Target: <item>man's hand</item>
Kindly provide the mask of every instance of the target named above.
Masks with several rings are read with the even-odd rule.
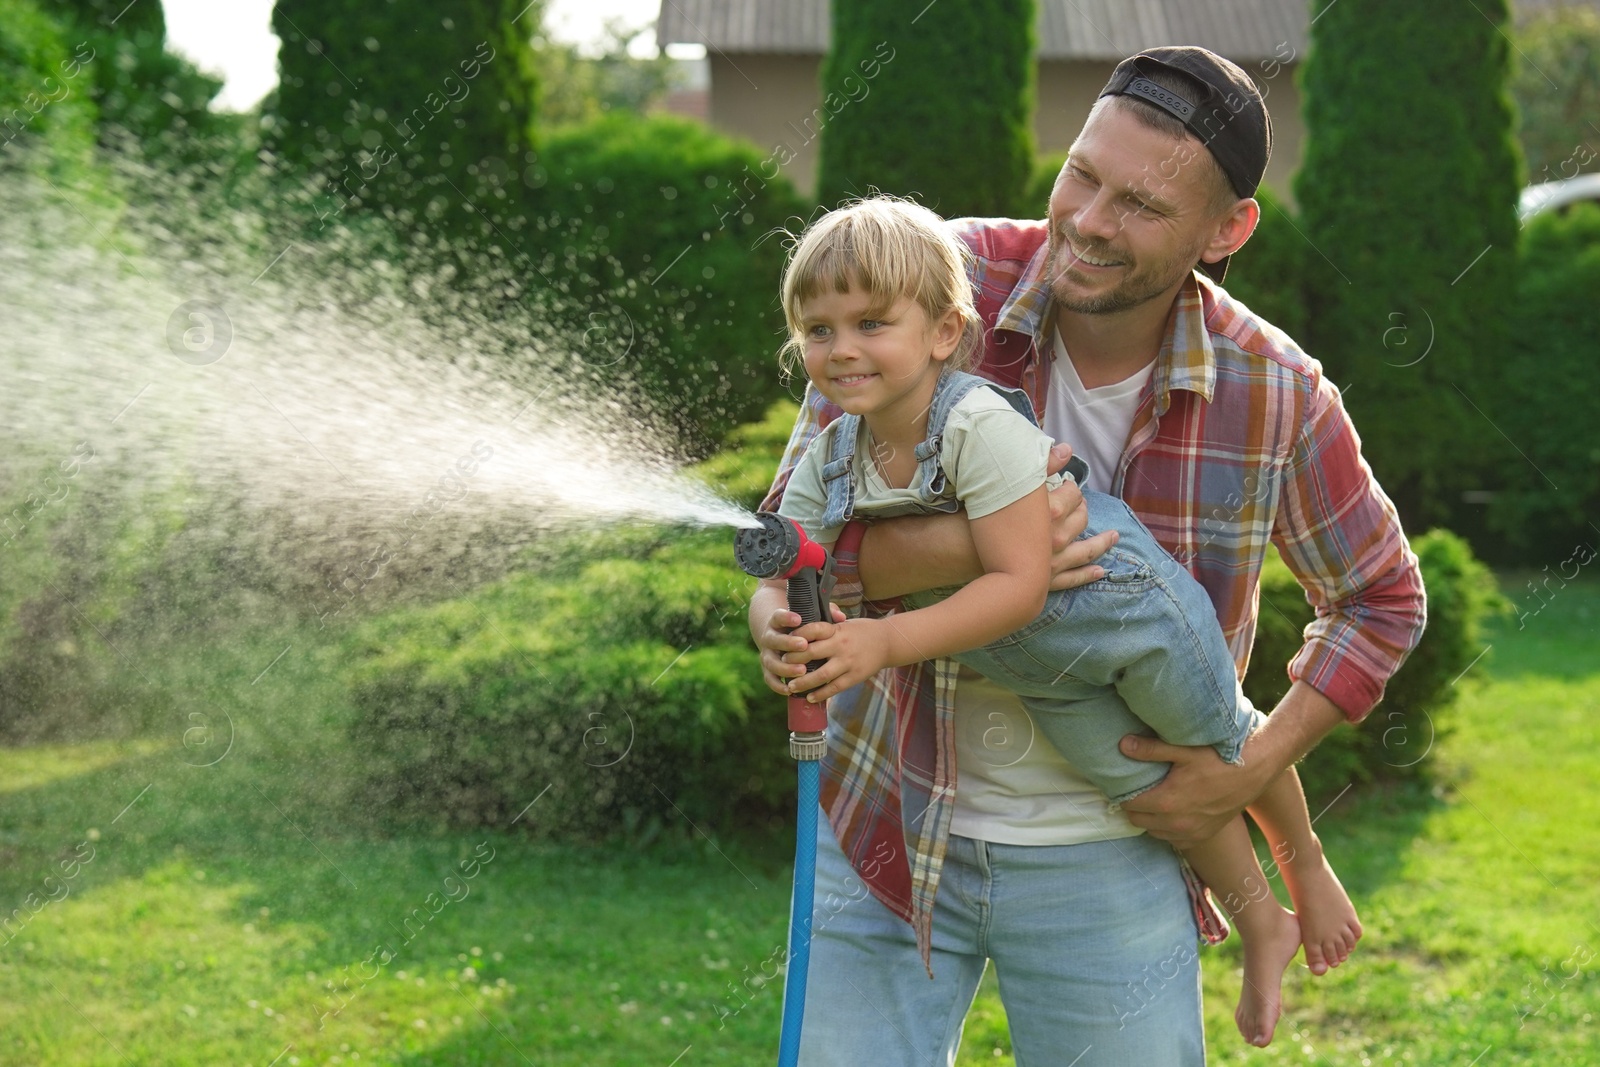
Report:
[[[890,663],[891,619],[853,619],[834,624],[815,623],[801,628],[795,634],[808,640],[806,650],[787,653],[783,658],[785,662],[802,665],[813,660],[827,660],[819,668],[794,679],[789,685],[789,692],[794,695],[805,693],[809,702],[820,703],[870,678]]]
[[[1214,836],[1267,788],[1277,776],[1295,763],[1347,717],[1337,705],[1301,680],[1295,682],[1276,708],[1246,741],[1240,764],[1228,764],[1210,747],[1173,746],[1154,738],[1131,735],[1122,738],[1120,750],[1132,759],[1172,763],[1172,769],[1162,782],[1122,805],[1131,823],[1183,850]]]
[[[1104,577],[1104,570],[1093,563],[1118,541],[1118,533],[1112,529],[1080,541],[1088,522],[1087,506],[1077,485],[1069,478],[1049,494],[1051,522],[1051,590],[1073,589]],[[1071,446],[1058,443],[1051,448],[1046,472],[1054,474],[1063,470],[1072,454]]]
[[[759,649],[763,679],[771,690],[783,696],[793,695],[788,687],[789,681],[805,674],[808,657],[792,662],[784,658],[790,654],[805,654],[808,644],[805,634],[813,632],[811,627],[795,632],[801,621],[800,616],[786,608],[779,608],[765,615],[761,624],[752,626],[753,636]],[[834,622],[843,622],[847,616],[836,606],[832,606]]]
[[[1245,762],[1235,765],[1224,762],[1210,746],[1190,747],[1172,745],[1151,737],[1126,735],[1119,744],[1123,754],[1140,761],[1171,762],[1172,769],[1161,783],[1121,805],[1130,822],[1179,849],[1186,849],[1214,837],[1265,789],[1281,768],[1274,770],[1262,760],[1251,760],[1247,741]]]

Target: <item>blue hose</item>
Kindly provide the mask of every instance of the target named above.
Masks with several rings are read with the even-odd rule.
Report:
[[[817,821],[819,806],[819,763],[815,760],[797,761],[799,795],[793,890],[789,931],[789,952],[784,997],[778,1067],[794,1067],[798,1060],[808,972],[812,913],[814,897]]]

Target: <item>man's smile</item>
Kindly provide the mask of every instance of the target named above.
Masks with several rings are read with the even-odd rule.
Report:
[[[1069,269],[1073,265],[1092,268],[1103,268],[1114,267],[1123,265],[1122,261],[1115,259],[1094,255],[1081,250],[1069,239],[1063,237],[1062,242],[1063,250],[1069,253],[1076,262],[1068,265]]]

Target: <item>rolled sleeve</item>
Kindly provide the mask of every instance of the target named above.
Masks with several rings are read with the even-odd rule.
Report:
[[[1352,722],[1362,720],[1381,699],[1387,682],[1417,644],[1426,623],[1425,595],[1418,560],[1407,542],[1396,511],[1361,455],[1359,438],[1332,383],[1319,376],[1290,464],[1273,538],[1304,590],[1317,615],[1304,631],[1305,644],[1289,664],[1289,678],[1306,683],[1336,704]]]

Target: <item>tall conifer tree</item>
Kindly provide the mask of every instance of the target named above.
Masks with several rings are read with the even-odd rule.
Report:
[[[518,0],[444,5],[413,0],[277,0],[272,26],[282,42],[279,58],[280,84],[270,108],[267,147],[290,165],[326,173],[329,192],[344,204],[383,202],[397,207],[403,222],[422,214],[481,230],[484,214],[497,221],[521,214],[522,171],[532,166],[535,81],[530,38],[541,8]]]
[[[994,0],[985,4],[929,3],[925,0],[835,0],[832,6],[832,44],[821,71],[823,102],[816,119],[822,130],[818,198],[826,208],[872,189],[910,196],[945,215],[1007,215],[1017,211],[1033,165],[1032,115],[1035,80],[1035,0]]]
[[[1520,165],[1508,88],[1507,0],[1345,0],[1329,5],[1318,2],[1311,51],[1302,72],[1307,136],[1304,162],[1295,184],[1306,236],[1307,348],[1346,393],[1368,460],[1410,524],[1448,520],[1461,512],[1463,491],[1486,485],[1486,466],[1520,462],[1487,417],[1497,366],[1507,358],[1507,316],[1514,286]]]

